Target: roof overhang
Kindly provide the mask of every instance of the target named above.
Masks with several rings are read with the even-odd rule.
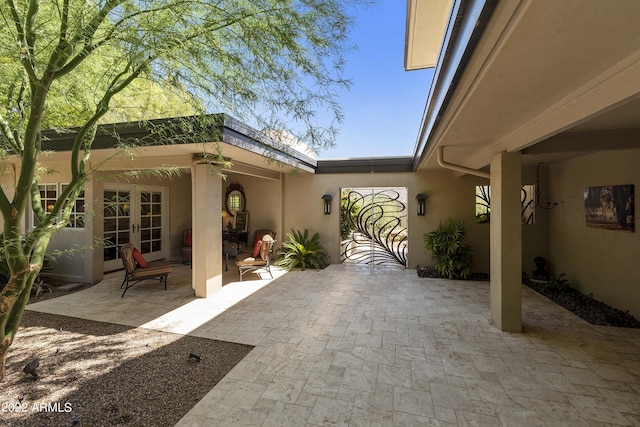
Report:
[[[295,169],[307,172],[314,173],[317,163],[315,159],[281,142],[277,141],[225,114],[217,114],[201,117],[180,117],[147,121],[107,124],[98,127],[92,147],[92,161],[96,163],[112,158],[105,162],[101,169],[115,170],[121,168],[150,168],[170,165],[181,168],[190,167],[193,163],[194,156],[206,152],[223,157],[231,162],[233,166],[224,172],[249,174],[271,178],[276,177],[279,172]],[[43,150],[48,152],[45,158],[50,161],[65,160],[72,149],[77,130],[65,132],[43,130]],[[123,150],[124,145],[131,149]]]
[[[453,0],[407,0],[407,13],[405,43],[405,55],[404,66],[407,71],[435,67],[441,49],[443,37],[446,29],[450,14]]]
[[[615,149],[640,148],[640,140],[634,138],[640,128],[640,41],[640,2],[604,2],[597,0],[582,1],[578,11],[572,2],[541,2],[521,0],[456,0],[435,71],[414,155],[414,170],[437,167],[437,151],[444,146],[444,161],[476,170],[486,168],[495,154],[502,152],[522,152],[524,164],[557,161],[591,152]]]

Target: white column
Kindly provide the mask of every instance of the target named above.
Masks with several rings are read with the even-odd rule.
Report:
[[[221,222],[222,202],[222,181],[208,164],[196,164],[192,169],[192,231],[193,235],[192,246],[192,284],[196,297],[209,297],[222,288],[222,226]]]
[[[490,176],[491,196],[490,240],[491,269],[490,273],[491,279],[490,295],[491,315],[492,322],[503,331],[510,332],[522,332],[522,304],[521,300],[522,284],[522,235],[521,212],[521,153],[497,153],[492,159]]]

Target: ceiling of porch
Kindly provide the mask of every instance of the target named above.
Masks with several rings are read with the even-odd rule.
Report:
[[[435,126],[427,128],[428,116],[423,120],[422,137],[427,141],[422,151],[416,153],[416,169],[436,167],[436,147],[445,146],[444,160],[476,169],[486,167],[494,154],[503,151],[522,151],[524,163],[552,162],[600,150],[640,148],[640,53],[640,2],[611,3],[594,0],[586,2],[544,2],[507,0],[498,2],[463,68],[459,69],[455,84],[449,88],[444,109],[426,113],[434,116]],[[450,59],[446,51],[440,60]]]

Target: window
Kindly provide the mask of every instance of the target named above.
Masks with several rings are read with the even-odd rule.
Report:
[[[39,184],[41,203],[42,208],[48,216],[51,213],[58,198],[58,194],[62,192],[67,186],[67,184]],[[67,227],[72,228],[84,228],[85,200],[84,195],[84,191],[81,191],[73,207]],[[39,222],[34,213],[33,218],[33,223],[35,226]]]
[[[522,224],[535,224],[535,185],[521,185],[521,206]],[[475,208],[476,220],[479,223],[488,223],[490,220],[490,186],[476,186],[476,204]]]
[[[72,209],[67,227],[74,228],[84,228],[85,204],[85,195],[83,189],[79,194]],[[63,184],[61,187],[63,192],[67,188],[67,184]]]
[[[44,185],[39,185],[41,202],[42,209],[45,211],[46,215],[49,215],[53,209],[54,206],[57,199],[57,184],[42,184]]]

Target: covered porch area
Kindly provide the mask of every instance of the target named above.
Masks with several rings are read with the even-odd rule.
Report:
[[[184,117],[145,122],[122,123],[100,126],[92,155],[93,179],[86,183],[82,196],[76,203],[78,211],[75,215],[82,219],[57,233],[48,249],[65,253],[56,258],[50,274],[56,280],[97,283],[116,270],[123,268],[118,249],[129,242],[138,248],[147,261],[163,259],[176,263],[187,261],[192,265],[190,284],[196,297],[208,297],[219,291],[224,284],[225,265],[219,262],[228,253],[223,250],[224,234],[229,218],[226,202],[227,191],[232,184],[244,188],[243,203],[239,210],[243,211],[245,240],[251,245],[256,229],[273,229],[280,237],[283,229],[283,176],[293,169],[306,173],[313,173],[316,163],[309,153],[292,142],[273,139],[226,115],[221,114],[202,117]],[[56,189],[62,188],[69,179],[67,163],[72,135],[46,131],[54,151],[43,164],[54,171],[42,191],[52,203],[57,199]],[[185,236],[189,229],[189,260],[184,258]],[[126,155],[120,147],[121,140],[132,144]],[[233,253],[229,260],[229,272],[234,268]],[[30,224],[30,214],[24,223]]]

